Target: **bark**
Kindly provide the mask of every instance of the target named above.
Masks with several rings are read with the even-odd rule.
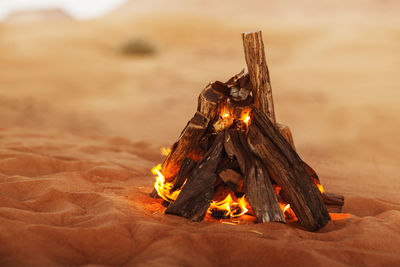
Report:
[[[190,158],[185,158],[176,177],[174,181],[174,185],[171,191],[174,191],[180,188],[181,188],[185,181],[190,175],[193,169],[197,163],[193,160]]]
[[[313,231],[318,229],[325,225],[330,219],[329,215],[324,203],[322,196],[310,175],[305,168],[303,162],[291,146],[279,132],[265,114],[253,106],[252,111],[252,122],[249,127],[248,138],[248,142],[252,151],[254,152],[267,168],[272,178],[284,191],[288,201],[302,226],[308,230]]]
[[[329,212],[331,212],[340,213],[344,204],[344,198],[342,195],[326,192],[323,195],[324,202]]]
[[[296,150],[293,139],[292,134],[292,133],[289,127],[285,125],[280,123],[276,123],[275,125],[281,134],[290,145],[292,146],[293,150]]]
[[[179,171],[181,165],[186,157],[192,157],[191,153],[201,153],[201,151],[195,151],[199,143],[205,134],[208,124],[209,120],[200,113],[196,112],[195,116],[191,119],[181,134],[177,142],[174,144],[170,154],[167,157],[163,164],[161,172],[164,176],[166,181],[169,182],[175,178]]]
[[[271,183],[270,177],[267,171],[261,162],[251,153],[246,140],[245,133],[234,129],[230,129],[225,132],[225,142],[224,146],[227,153],[230,158],[236,158],[239,164],[241,172],[244,174],[244,181],[246,197],[256,217],[258,222],[285,222],[285,219],[280,208],[276,195]]]
[[[254,103],[256,107],[257,107],[268,116],[268,117],[274,124],[276,123],[274,107],[272,93],[272,89],[270,81],[269,72],[267,65],[261,31],[253,32],[242,33],[243,44],[244,48],[244,52],[249,74],[254,98]]]
[[[201,221],[205,214],[213,197],[215,190],[215,183],[217,179],[217,168],[222,155],[224,135],[222,131],[216,138],[211,147],[202,160],[199,161],[175,202],[170,205],[166,210],[166,214],[173,214],[188,218],[194,221]]]

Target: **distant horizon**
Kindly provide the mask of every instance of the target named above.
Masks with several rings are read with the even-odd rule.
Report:
[[[123,4],[127,0],[35,0],[35,2],[27,0],[0,0],[0,20],[4,20],[9,14],[13,12],[34,10],[49,9],[58,8],[56,9],[61,9],[69,14],[75,18],[80,19],[89,19],[101,16],[106,14],[112,10]]]

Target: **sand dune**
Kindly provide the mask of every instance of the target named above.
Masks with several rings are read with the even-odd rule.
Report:
[[[400,261],[400,186],[398,160],[400,156],[399,141],[399,79],[400,26],[396,24],[368,23],[359,25],[299,23],[268,24],[261,20],[234,21],[209,17],[181,15],[147,15],[142,18],[114,15],[102,19],[84,22],[65,21],[52,24],[36,23],[25,25],[0,24],[0,180],[0,264],[6,266],[126,265],[131,266],[294,266],[373,266],[398,265]],[[295,224],[254,224],[230,225],[213,222],[193,223],[181,218],[164,215],[160,201],[148,197],[154,183],[149,169],[162,160],[159,148],[172,143],[193,113],[198,92],[210,81],[227,79],[245,67],[240,32],[255,29],[263,30],[271,76],[278,120],[291,126],[299,154],[318,172],[326,191],[345,194],[344,211],[351,215],[347,220],[334,221],[315,233],[304,232]],[[120,54],[118,49],[123,42],[139,36],[155,44],[158,53],[147,57],[129,57]]]

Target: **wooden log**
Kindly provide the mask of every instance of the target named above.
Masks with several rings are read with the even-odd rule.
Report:
[[[221,171],[229,169],[235,170],[236,172],[240,172],[240,170],[238,162],[235,158],[230,158],[226,155],[224,155],[218,167],[218,171]]]
[[[272,93],[272,89],[270,81],[269,72],[267,65],[261,31],[252,32],[242,33],[243,44],[244,48],[244,52],[249,74],[254,98],[254,103],[256,107],[257,107],[268,116],[268,117],[274,124],[276,123],[274,107]]]
[[[197,111],[201,113],[204,117],[208,119],[208,121],[213,120],[217,114],[219,114],[221,107],[221,103],[225,102],[226,96],[223,94],[213,89],[212,86],[214,84],[209,84],[200,94],[198,98],[198,104]]]
[[[284,191],[288,201],[302,226],[308,230],[313,231],[318,229],[325,225],[330,219],[329,215],[320,192],[305,168],[303,162],[291,146],[284,138],[265,114],[257,108],[253,106],[251,117],[252,122],[249,127],[248,135],[247,139],[251,150],[257,155],[267,168],[270,173],[272,178]]]
[[[280,123],[276,123],[275,125],[281,134],[292,147],[294,151],[295,150],[296,150],[293,139],[292,134],[292,133],[289,127],[285,125]]]
[[[209,206],[214,194],[215,190],[214,186],[217,179],[217,168],[222,156],[224,134],[222,131],[216,138],[211,147],[202,160],[199,161],[185,185],[182,189],[177,199],[166,209],[165,213],[177,215],[187,218],[189,218],[194,221],[201,221],[203,218]]]
[[[196,166],[197,162],[192,159],[187,157],[187,158],[184,159],[179,171],[174,181],[174,184],[171,190],[172,191],[174,191],[180,188],[181,188],[185,181],[190,175],[194,167]]]
[[[338,194],[327,192],[326,191],[322,193],[323,200],[327,209],[329,212],[340,213],[344,204],[344,196]],[[304,165],[307,171],[312,178],[314,182],[315,183],[320,184],[320,179],[317,174],[307,163],[303,162]]]
[[[245,71],[243,68],[240,72],[232,77],[226,82],[224,83],[229,87],[231,87],[237,84],[238,81],[243,78],[246,74],[245,75]]]
[[[337,194],[326,192],[325,191],[323,195],[324,202],[329,212],[331,212],[340,213],[344,204],[344,196]]]
[[[310,167],[307,163],[303,161],[303,165],[304,167],[312,178],[315,183],[319,184],[320,182],[319,176],[317,174],[314,170],[314,169]]]
[[[235,157],[239,164],[241,171],[244,175],[244,180],[246,198],[248,201],[256,217],[258,222],[285,222],[284,216],[280,208],[274,189],[267,171],[261,162],[251,153],[246,140],[245,133],[234,129],[230,129],[225,132],[225,141],[224,146],[228,156],[232,158]]]
[[[207,117],[203,116],[203,114],[199,112],[196,112],[195,116],[191,119],[181,134],[178,140],[173,146],[170,153],[165,160],[162,166],[161,172],[164,176],[166,181],[169,182],[176,177],[177,174],[184,159],[187,157],[197,148],[200,141],[204,135],[206,131],[209,121]]]
[[[204,142],[200,142],[204,135],[211,119],[212,121],[218,113],[221,105],[225,101],[226,97],[212,88],[212,84],[210,84],[199,94],[197,111],[195,115],[188,123],[182,132],[178,140],[174,145],[170,153],[164,162],[161,171],[164,176],[166,181],[168,182],[175,178],[184,159],[192,153],[196,148],[200,149],[196,152],[201,154],[208,150],[207,146],[205,151],[204,148],[198,145],[204,144]]]

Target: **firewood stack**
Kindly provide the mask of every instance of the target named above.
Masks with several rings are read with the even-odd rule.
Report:
[[[162,165],[161,171],[166,183],[171,184],[170,192],[180,190],[179,195],[168,206],[165,212],[198,221],[203,219],[218,191],[222,188],[226,188],[237,196],[245,196],[251,208],[252,213],[260,223],[267,222],[287,222],[279,203],[289,203],[300,224],[309,231],[314,231],[325,225],[330,219],[329,211],[340,211],[343,204],[343,196],[321,192],[318,175],[299,156],[296,152],[290,129],[286,126],[276,123],[271,84],[264,49],[261,32],[242,33],[245,56],[249,73],[242,71],[224,83],[217,81],[208,85],[199,95],[197,111],[193,117],[187,124]],[[151,194],[157,197],[157,190]]]

